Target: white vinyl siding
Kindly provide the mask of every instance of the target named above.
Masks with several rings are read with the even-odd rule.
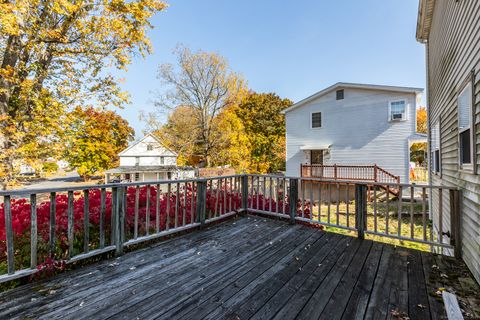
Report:
[[[310,152],[301,150],[302,146],[331,146],[325,154],[324,159],[324,164],[364,165],[375,164],[400,177],[402,183],[407,183],[409,179],[408,173],[409,151],[408,138],[418,137],[415,133],[415,123],[416,93],[403,93],[378,90],[356,89],[345,89],[345,94],[349,99],[337,100],[335,90],[286,113],[286,160],[286,176],[300,176],[300,164],[305,164],[309,162]],[[389,111],[389,101],[400,101],[405,101],[408,121],[394,122],[387,121],[386,115]],[[322,112],[322,130],[313,130],[304,122],[315,112]]]

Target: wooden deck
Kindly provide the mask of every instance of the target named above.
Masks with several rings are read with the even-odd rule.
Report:
[[[444,317],[443,305],[429,293],[437,289],[428,286],[429,273],[435,257],[430,254],[327,232],[297,224],[293,226],[283,222],[251,216],[246,216],[160,243],[147,248],[128,253],[117,258],[67,272],[45,281],[29,284],[0,294],[0,319],[7,319],[258,319],[358,319],[387,318],[402,319],[408,315],[412,319],[435,319]]]

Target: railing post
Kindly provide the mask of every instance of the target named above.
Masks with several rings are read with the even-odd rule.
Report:
[[[334,164],[334,180],[337,180],[337,166],[338,165]]]
[[[11,202],[11,197],[8,195],[4,197],[4,209],[5,221],[6,235],[7,257],[7,271],[9,275],[14,274],[15,270],[14,263],[14,251],[13,230],[12,225]]]
[[[454,254],[455,258],[460,259],[462,258],[462,252],[461,229],[461,212],[460,207],[461,191],[457,190],[451,189],[449,193],[450,203],[450,212],[451,234],[450,243],[454,248]]]
[[[355,225],[357,230],[358,238],[360,239],[364,239],[365,235],[366,220],[367,210],[367,186],[362,184],[355,184]]]
[[[290,223],[293,224],[295,223],[295,217],[297,212],[298,192],[298,185],[299,179],[291,178],[289,180],[290,187],[289,192],[289,205],[290,213],[289,211],[290,217]]]
[[[241,178],[241,197],[242,208],[246,213],[248,210],[248,175],[244,174]]]
[[[374,182],[377,182],[378,170],[377,164],[374,164]]]
[[[196,190],[197,194],[196,196],[197,198],[197,203],[196,210],[197,220],[201,225],[203,227],[205,223],[206,211],[206,207],[207,185],[207,179],[203,179],[198,181]]]
[[[118,187],[112,187],[112,204],[113,202],[112,210],[113,220],[112,231],[113,235],[114,243],[116,247],[115,255],[121,255],[123,252],[123,244],[121,241],[120,218],[120,208],[123,197]]]

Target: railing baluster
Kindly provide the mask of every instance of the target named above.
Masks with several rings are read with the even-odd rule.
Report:
[[[426,241],[427,239],[427,235],[426,216],[426,188],[424,187],[422,187],[422,217],[423,235],[423,240]]]
[[[373,186],[373,201],[374,219],[374,230],[376,233],[378,228],[377,217],[377,190],[376,186]]]
[[[330,225],[331,221],[331,184],[329,181],[328,186],[327,194],[328,192],[327,215],[327,221]]]
[[[233,189],[232,185],[232,177],[230,177],[229,180],[228,196],[229,206],[229,212],[232,212],[232,199],[234,187]]]
[[[310,181],[309,184],[310,188],[309,197],[309,204],[310,216],[310,220],[313,220],[313,207],[314,203],[313,192],[313,181]]]
[[[282,203],[282,213],[285,214],[286,214],[286,209],[287,193],[287,179],[285,178],[283,178],[283,182]]]
[[[149,235],[150,223],[150,202],[151,194],[150,185],[147,185],[146,188],[147,188],[146,193],[146,202],[145,225],[146,233],[147,237]]]
[[[305,198],[305,189],[306,185],[305,180],[299,179],[300,186],[301,192],[301,210],[302,218],[304,218],[304,214]]]
[[[225,214],[227,211],[227,179],[225,178],[224,180],[223,187],[221,191],[223,192],[223,209],[222,213]]]
[[[187,182],[185,182],[184,185],[184,193],[183,202],[182,219],[182,226],[185,226],[186,224],[186,218],[187,200]]]
[[[279,213],[279,180],[280,179],[276,178],[275,183],[275,201],[276,199],[275,213]]]
[[[160,232],[160,198],[161,188],[160,184],[157,184],[156,187],[156,195],[155,199],[156,209],[156,219],[155,224],[156,224],[155,228],[157,234],[158,233]]]
[[[389,200],[390,196],[389,189],[389,185],[385,186],[386,202],[386,215],[385,220],[386,218],[386,234],[389,235],[389,223],[390,209]]]
[[[413,240],[414,236],[414,191],[415,191],[413,186],[411,186],[410,189],[410,228],[410,236]]]
[[[443,243],[443,192],[442,188],[439,188],[439,200],[438,204],[439,208],[438,207],[439,217],[439,242],[442,243]]]
[[[216,191],[215,200],[214,217],[217,217],[217,214],[219,210],[219,201],[220,193],[221,180],[219,179],[218,178],[217,183]],[[212,180],[212,185],[213,183],[213,178]]]
[[[318,222],[321,222],[321,188],[322,184],[319,180],[318,185],[318,216],[317,218]]]
[[[190,222],[192,225],[195,221],[194,222],[194,217],[195,199],[195,192],[196,188],[195,186],[195,182],[192,181],[191,184],[191,207],[190,218]]]
[[[89,251],[89,190],[87,189],[88,190],[84,190],[84,253],[88,253]]]
[[[350,227],[350,221],[349,204],[350,196],[349,192],[350,186],[348,183],[344,186],[346,187],[345,191],[346,195],[345,201],[346,205],[346,223],[347,227]]]
[[[110,245],[116,245],[116,228],[116,221],[117,205],[118,205],[117,201],[118,195],[118,191],[117,187],[112,187],[112,195],[111,216],[111,241]]]
[[[265,211],[266,195],[266,178],[264,175],[263,179],[262,194],[263,194],[262,209],[264,211]]]
[[[399,237],[401,236],[402,218],[402,188],[403,187],[399,186],[398,202],[398,212],[397,216],[398,222],[397,233]]]
[[[4,212],[5,218],[6,234],[7,256],[7,261],[8,267],[7,265],[8,274],[14,274],[15,270],[14,257],[14,246],[13,235],[12,224],[11,203],[11,199],[9,195],[4,196]]]
[[[49,235],[49,253],[50,257],[53,257],[55,253],[55,233],[56,213],[56,193],[51,191],[50,196],[50,214]]]
[[[74,201],[74,192],[69,190],[68,195],[68,207],[67,212],[68,225],[67,227],[68,229],[67,234],[68,232],[69,252],[69,258],[72,258],[74,254]],[[112,204],[112,209],[113,207],[113,202]],[[112,234],[113,232],[113,227],[112,229]]]
[[[178,218],[179,210],[178,212],[179,206],[179,197],[180,199],[179,193],[180,185],[177,181],[176,185],[175,208],[175,222],[174,227],[177,228],[178,226]]]
[[[106,190],[105,188],[101,188],[100,201],[100,211],[99,232],[99,237],[100,235],[99,244],[99,245],[102,250],[105,246],[105,222],[106,194]]]
[[[135,191],[135,197],[134,216],[134,239],[136,239],[138,238],[139,220],[139,199],[140,187],[138,186],[136,186]]]
[[[339,212],[340,196],[340,192],[339,185],[340,184],[336,183],[336,191],[337,189],[336,195],[337,199],[336,200],[336,225],[339,225]]]
[[[166,211],[167,209],[166,216],[166,230],[168,231],[170,227],[170,215],[171,197],[171,184],[172,183],[168,182],[167,187],[167,202]]]
[[[38,241],[37,236],[38,238],[37,217],[36,194],[31,194],[30,197],[30,207],[31,229],[31,250],[30,248],[31,254],[30,265],[31,269],[35,269],[37,265],[37,247]]]
[[[260,202],[259,204],[260,196],[260,177],[258,176],[256,176],[257,180],[257,184],[256,197],[256,209],[259,210],[260,210]]]

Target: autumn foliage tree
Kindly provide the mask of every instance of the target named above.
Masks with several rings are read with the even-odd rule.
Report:
[[[419,109],[418,107],[416,114],[417,128],[417,132],[420,133],[427,133],[427,112],[425,107],[420,107]]]
[[[68,115],[69,119],[69,124],[65,132],[65,137],[66,147],[64,153],[64,158],[69,162],[72,167],[76,168],[79,175],[85,179],[87,179],[93,175],[118,164],[118,153],[127,147],[129,142],[133,140],[134,135],[134,131],[123,118],[113,111],[107,110],[96,109],[92,107],[84,108],[77,107]]]
[[[236,110],[237,114],[244,126],[245,133],[250,145],[250,150],[249,154],[250,162],[249,171],[257,173],[267,173],[285,169],[285,122],[284,115],[279,112],[292,105],[293,102],[288,99],[283,99],[273,93],[260,93],[250,92],[245,98]]]
[[[52,149],[51,144],[56,142],[59,128],[70,106],[79,106],[94,102],[99,106],[106,104],[119,106],[129,101],[127,95],[119,89],[117,79],[105,70],[112,67],[125,70],[134,55],[144,56],[151,51],[151,45],[146,33],[151,26],[149,20],[157,12],[165,8],[165,4],[158,0],[104,0],[100,1],[86,0],[75,1],[69,0],[32,0],[28,1],[3,1],[0,5],[0,182],[4,189],[15,177],[15,161],[24,161],[37,158]]]
[[[175,52],[177,56],[177,66],[166,64],[160,66],[159,77],[163,85],[170,88],[156,100],[156,105],[159,109],[159,113],[170,112],[179,107],[187,107],[192,127],[189,127],[190,138],[194,143],[193,150],[194,156],[199,158],[201,166],[212,166],[212,157],[217,154],[218,146],[220,137],[216,132],[218,125],[216,118],[225,110],[238,104],[246,90],[245,83],[241,76],[232,71],[224,58],[215,53],[199,51],[193,52],[184,47],[179,47]],[[151,114],[149,118],[156,117]]]

